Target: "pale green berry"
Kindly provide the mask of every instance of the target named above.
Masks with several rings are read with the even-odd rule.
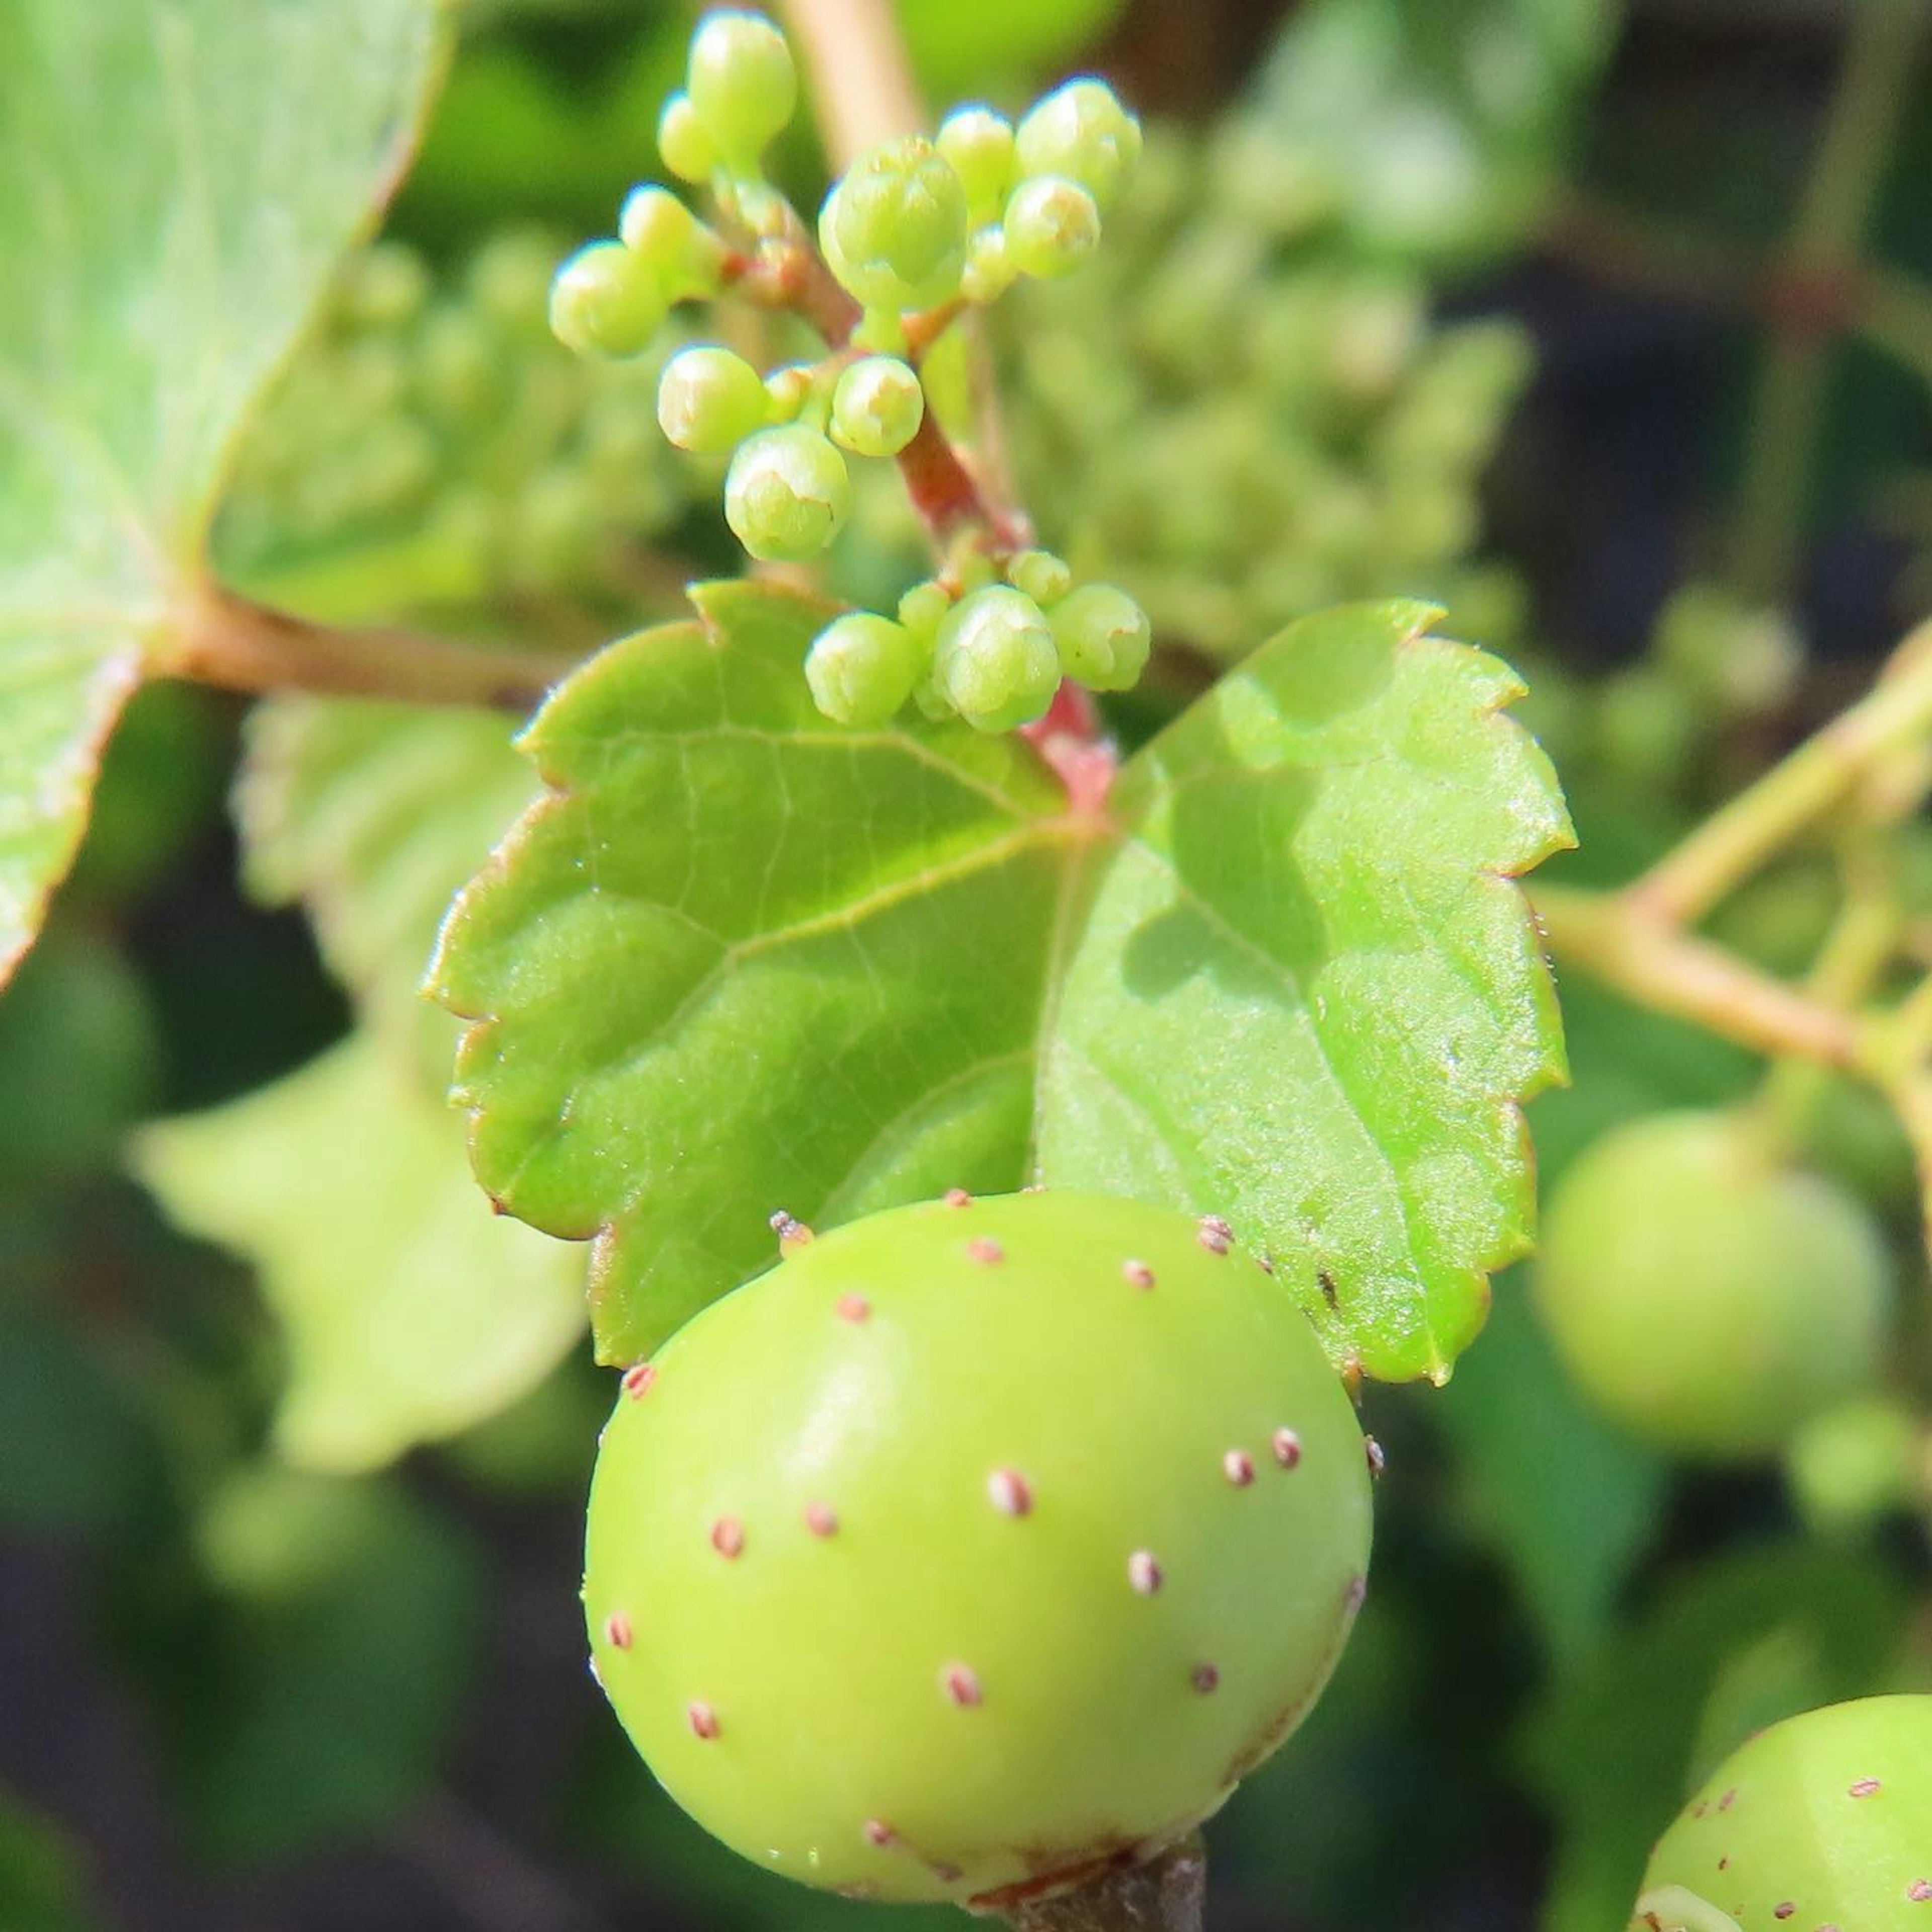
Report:
[[[1142,149],[1140,125],[1105,82],[1090,77],[1071,80],[1040,100],[1022,120],[1016,134],[1017,160],[1021,175],[1066,176],[1086,187],[1102,211],[1111,206]]]
[[[1013,129],[1005,117],[986,106],[960,108],[946,117],[938,130],[934,143],[959,177],[967,196],[970,220],[978,224],[997,218],[1013,184],[1016,166],[1016,144]]]
[[[688,94],[680,91],[669,96],[660,116],[657,137],[658,152],[668,169],[681,179],[696,185],[707,185],[723,162],[718,147],[699,116]]]
[[[1872,1383],[1883,1356],[1892,1295],[1892,1261],[1864,1204],[1832,1182],[1784,1165],[1742,1114],[1686,1111],[1642,1118],[1606,1133],[1571,1163],[1551,1194],[1532,1283],[1556,1352],[1583,1392],[1626,1428],[1688,1455],[1743,1459],[1778,1450],[1807,1419]]]
[[[1094,690],[1124,691],[1134,686],[1144,668],[1150,652],[1150,624],[1148,615],[1135,600],[1114,586],[1094,583],[1074,590],[1052,607],[1048,616],[1066,674]]]
[[[893,356],[868,356],[848,367],[840,376],[833,395],[830,424],[832,436],[849,451],[874,458],[895,456],[910,443],[924,418],[924,398],[919,377],[910,365]]]
[[[622,242],[649,265],[671,293],[679,297],[713,293],[717,289],[722,248],[716,236],[696,218],[679,197],[654,184],[635,188],[626,199],[620,214],[619,232]]]
[[[551,285],[549,308],[550,326],[560,341],[580,354],[621,356],[636,354],[647,346],[664,320],[668,308],[661,284],[644,261],[617,241],[602,241],[580,248],[559,268]]]
[[[726,520],[749,555],[765,561],[803,561],[817,555],[828,545],[845,522],[852,501],[849,475],[842,455],[821,433],[800,424],[763,430],[740,445],[728,472],[725,494]]]
[[[690,44],[686,93],[704,129],[728,160],[751,164],[789,122],[798,103],[798,78],[791,52],[782,34],[762,14],[730,8],[706,14]]]
[[[1182,1836],[1282,1743],[1316,1702],[1345,1646],[1364,1591],[1372,1516],[1368,1454],[1348,1396],[1293,1296],[1216,1222],[1141,1202],[1057,1190],[898,1208],[825,1232],[680,1329],[650,1362],[630,1370],[600,1444],[587,1516],[583,1604],[596,1676],[634,1745],[676,1802],[765,1871],[895,1902],[944,1900],[992,1911],[1118,1859],[1124,1847]]]
[[[704,345],[681,350],[667,363],[660,380],[657,400],[658,420],[667,440],[679,448],[696,452],[718,452],[731,448],[764,425],[767,418],[769,400],[764,381],[750,364],[728,348]]]
[[[911,136],[874,150],[856,163],[829,195],[820,215],[819,236],[828,263],[842,285],[866,308],[895,312],[934,306],[956,293],[965,258],[968,224],[965,191],[953,169],[929,140]]]
[[[836,620],[815,638],[806,658],[806,677],[814,703],[823,715],[842,724],[866,729],[884,724],[907,701],[921,668],[920,648],[903,626],[877,614],[856,611]]]
[[[1008,256],[1018,272],[1042,280],[1064,274],[1076,267],[1098,246],[1101,232],[1100,213],[1095,197],[1080,183],[1063,176],[1042,176],[1029,178],[1015,190],[1007,204],[1003,224]]]
[[[914,586],[902,595],[897,607],[900,623],[928,650],[938,628],[952,606],[952,598],[936,582],[928,580]]]
[[[932,672],[939,689],[962,716],[979,729],[989,733],[1007,730],[1038,718],[1048,710],[1060,680],[1061,669],[1053,634],[1037,604],[1017,590],[994,585],[975,592],[960,602],[941,623],[935,643]]]
[[[782,366],[770,372],[764,380],[768,420],[779,423],[790,422],[797,418],[814,392],[814,372],[811,364],[793,364]]]
[[[977,231],[969,241],[967,260],[961,279],[961,292],[969,302],[983,306],[997,300],[1013,283],[1019,272],[1011,254],[1005,228],[996,222]]]
[[[1906,1932],[1932,1920],[1932,1696],[1877,1696],[1806,1712],[1756,1732],[1706,1780],[1654,1850],[1629,1923],[1631,1932],[1743,1932],[1789,1924],[1807,1932]]]
[[[1058,603],[1072,590],[1072,573],[1064,560],[1050,551],[1036,548],[1020,551],[1012,560],[1006,569],[1007,580],[1046,610]]]

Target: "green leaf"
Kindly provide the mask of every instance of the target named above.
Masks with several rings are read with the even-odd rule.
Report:
[[[290,1374],[275,1426],[278,1444],[290,1460],[322,1469],[356,1470],[379,1467],[417,1442],[446,1436],[496,1412],[539,1382],[581,1330],[580,1265],[575,1255],[492,1213],[463,1171],[459,1125],[409,1065],[365,1033],[283,1080],[215,1111],[152,1125],[137,1137],[134,1159],[140,1175],[179,1226],[251,1259],[286,1332]]]
[[[246,760],[235,802],[244,844],[244,875],[251,890],[268,904],[304,903],[327,964],[354,994],[362,1020],[400,1054],[417,1058],[439,1090],[446,1076],[450,1045],[449,1020],[421,996],[422,970],[452,897],[485,857],[505,823],[529,802],[534,786],[527,762],[512,748],[510,722],[496,712],[285,696],[256,705],[248,719]]]
[[[430,974],[436,995],[474,1022],[459,1055],[455,1097],[470,1110],[477,1175],[504,1208],[556,1234],[594,1240],[592,1320],[603,1358],[629,1361],[771,1259],[774,1210],[832,1222],[956,1185],[992,1192],[1039,1176],[1228,1213],[1242,1235],[1273,1249],[1342,1357],[1380,1375],[1440,1372],[1480,1323],[1486,1270],[1521,1250],[1532,1198],[1518,1099],[1560,1069],[1555,1007],[1524,902],[1508,878],[1566,836],[1553,778],[1532,744],[1496,712],[1516,688],[1493,659],[1423,635],[1420,606],[1363,607],[1306,621],[1266,647],[1123,772],[1112,818],[1078,814],[1026,744],[951,726],[853,734],[812,708],[799,666],[829,607],[768,586],[736,584],[697,592],[703,619],[617,644],[562,686],[525,735],[552,793],[526,816],[452,912]]]
[[[452,914],[431,972],[433,991],[476,1024],[459,1054],[456,1096],[470,1108],[476,1174],[505,1208],[554,1233],[597,1240],[591,1282],[594,1325],[604,1360],[631,1360],[775,1254],[766,1217],[779,1208],[836,1221],[957,1184],[992,1192],[1024,1179],[1035,1057],[1050,980],[1051,939],[1096,831],[1064,816],[1060,790],[1024,745],[968,729],[849,733],[818,715],[800,671],[805,650],[830,607],[748,584],[697,592],[706,622],[663,627],[614,645],[562,686],[530,726],[524,742],[555,794],[530,813]]]
[[[102,1922],[88,1901],[85,1867],[80,1849],[57,1825],[19,1802],[0,1786],[0,1922],[11,1932],[95,1932]]]
[[[1129,832],[1072,949],[1041,1076],[1040,1167],[1050,1180],[1220,1211],[1295,1284],[1336,1356],[1386,1379],[1445,1376],[1486,1313],[1488,1273],[1526,1250],[1534,1220],[1534,1172],[1519,1102],[1563,1074],[1561,1029],[1546,968],[1515,877],[1570,839],[1555,776],[1535,744],[1501,712],[1522,688],[1497,660],[1426,634],[1434,610],[1400,602],[1346,608],[1300,622],[1244,661],[1122,771],[1113,806]]]
[[[1653,1606],[1640,1622],[1593,1654],[1538,1718],[1529,1741],[1529,1760],[1562,1828],[1559,1851],[1540,1921],[1544,1932],[1597,1932],[1625,1923],[1650,1848],[1700,1778],[1753,1730],[1812,1706],[1888,1690],[1910,1600],[1897,1575],[1876,1557],[1793,1543],[1747,1550],[1694,1571]]]
[[[344,0],[327,8],[227,0],[14,0],[0,20],[0,260],[14,266],[0,319],[0,975],[31,943],[49,892],[73,858],[102,744],[151,647],[191,598],[210,512],[239,425],[290,348],[334,263],[405,160],[435,65],[439,9],[431,0]]]
[[[1430,262],[1485,258],[1522,244],[1556,186],[1566,131],[1588,86],[1607,62],[1619,17],[1616,0],[1320,0],[1297,11],[1263,70],[1257,99],[1265,125],[1280,146],[1274,188],[1292,182],[1306,198],[1329,207],[1350,238],[1370,250]]]

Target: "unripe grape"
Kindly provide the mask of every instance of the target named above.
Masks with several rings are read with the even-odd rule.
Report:
[[[617,241],[602,241],[581,248],[560,268],[551,285],[549,310],[551,328],[560,340],[578,353],[617,356],[635,354],[646,348],[664,321],[668,308],[661,286],[646,264]]]
[[[715,292],[722,246],[678,197],[659,185],[646,184],[634,188],[627,197],[620,214],[619,230],[621,240],[650,266],[670,293],[681,296]]]
[[[1142,149],[1140,125],[1105,82],[1090,77],[1071,80],[1040,100],[1022,120],[1016,134],[1016,156],[1022,176],[1061,176],[1084,185],[1102,211],[1110,206]]]
[[[874,150],[856,163],[829,195],[820,216],[819,233],[827,262],[843,286],[867,308],[893,311],[934,306],[956,292],[965,257],[968,220],[965,191],[953,169],[929,141],[911,136]]]
[[[1802,1713],[1756,1733],[1709,1778],[1654,1850],[1630,1923],[1630,1932],[1733,1932],[1787,1924],[1807,1932],[1904,1932],[1932,1921],[1932,1696],[1874,1696]]]
[[[834,438],[854,454],[874,458],[894,457],[914,439],[924,416],[924,397],[919,376],[908,364],[895,357],[870,356],[850,365],[841,374],[833,395],[830,427]]]
[[[658,152],[667,168],[680,178],[698,186],[707,184],[723,162],[719,148],[686,93],[680,91],[668,98],[660,116],[657,137]]]
[[[1879,1366],[1891,1294],[1889,1258],[1864,1207],[1831,1182],[1782,1166],[1762,1147],[1744,1116],[1688,1112],[1648,1117],[1612,1131],[1587,1150],[1567,1171],[1550,1202],[1532,1283],[1558,1354],[1586,1393],[1624,1426],[1687,1454],[1744,1458],[1776,1450],[1804,1420],[1869,1383]]]
[[[1146,612],[1131,597],[1113,586],[1097,583],[1082,586],[1053,604],[1047,615],[1066,675],[1095,690],[1125,691],[1136,684],[1150,654],[1151,626]]]
[[[941,622],[935,643],[932,673],[938,690],[967,722],[988,733],[1008,730],[1044,715],[1058,686],[1062,672],[1053,634],[1037,604],[1017,590],[995,585],[976,591],[961,601]]]
[[[787,422],[796,418],[814,392],[815,370],[811,364],[794,364],[784,365],[770,371],[765,379],[768,416],[774,422]]]
[[[750,364],[729,349],[704,345],[681,350],[666,364],[660,380],[657,401],[658,420],[667,440],[679,448],[696,452],[720,452],[733,448],[766,423],[769,400],[764,381]]]
[[[1016,167],[1016,144],[1013,129],[1005,117],[986,106],[960,108],[946,117],[938,130],[934,144],[959,177],[967,197],[970,219],[975,225],[996,219],[1012,186]]]
[[[1363,1435],[1342,1384],[1291,1294],[1213,1224],[1148,1204],[1056,1191],[897,1208],[820,1235],[682,1328],[650,1363],[632,1370],[602,1440],[588,1512],[584,1604],[596,1676],[635,1745],[675,1800],[764,1870],[893,1902],[946,1900],[993,1910],[1187,1831],[1280,1743],[1316,1701],[1344,1646],[1364,1591],[1372,1504]]]
[[[968,302],[983,306],[996,301],[1013,283],[1018,274],[1004,227],[996,221],[976,231],[969,240],[966,262],[961,277],[961,292]]]
[[[1094,196],[1081,184],[1060,176],[1036,176],[1022,182],[1008,201],[1003,224],[1009,256],[1020,272],[1043,280],[1071,271],[1098,246],[1101,230],[1100,209]]]
[[[806,676],[814,702],[821,713],[842,724],[868,729],[886,723],[908,698],[921,667],[919,647],[904,627],[874,613],[854,612],[834,620],[813,641],[806,659]]]
[[[761,14],[732,9],[708,13],[700,22],[690,46],[686,88],[687,98],[706,131],[727,160],[744,164],[754,160],[791,119],[797,104],[798,81],[792,53],[783,35]]]
[[[945,590],[936,582],[928,580],[914,586],[901,596],[898,607],[898,620],[923,647],[928,649],[940,623],[952,608],[953,600]]]
[[[1051,552],[1036,548],[1016,554],[1007,567],[1007,578],[1012,585],[1046,610],[1066,596],[1072,587],[1072,573],[1064,560]]]
[[[740,445],[728,472],[725,496],[726,519],[748,554],[764,561],[804,561],[822,552],[842,527],[850,508],[850,482],[843,457],[822,434],[805,425],[794,424],[762,430]]]

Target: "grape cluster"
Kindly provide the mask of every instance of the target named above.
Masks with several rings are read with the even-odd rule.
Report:
[[[1133,190],[1109,216],[1108,248],[1088,275],[1022,292],[994,320],[1016,468],[1040,512],[1043,534],[1078,563],[1100,558],[1136,588],[1159,631],[1222,656],[1248,650],[1289,619],[1340,599],[1407,592],[1449,604],[1463,629],[1493,642],[1520,622],[1519,589],[1508,573],[1471,562],[1480,532],[1479,482],[1529,369],[1528,344],[1514,324],[1493,320],[1432,324],[1425,286],[1409,272],[1346,259],[1320,227],[1320,212],[1296,200],[1262,125],[1237,120],[1207,141],[1173,129],[1151,130]]]
[[[670,172],[710,195],[715,226],[659,185],[638,186],[623,205],[616,236],[592,242],[566,261],[551,286],[550,325],[560,340],[584,355],[628,358],[649,350],[674,304],[718,299],[732,287],[811,316],[825,353],[761,370],[736,348],[708,342],[681,349],[663,365],[657,419],[666,440],[684,451],[730,457],[724,488],[724,516],[745,551],[762,562],[801,565],[821,556],[848,524],[855,499],[851,458],[960,464],[933,413],[931,380],[957,356],[957,314],[996,300],[1018,280],[1058,278],[1090,256],[1142,146],[1139,125],[1101,81],[1076,79],[1044,97],[1016,125],[983,106],[955,111],[930,139],[908,136],[862,154],[826,194],[812,232],[763,176],[761,156],[796,109],[798,77],[784,38],[760,14],[733,10],[707,14],[692,40],[686,87],[668,102],[658,130],[660,153]],[[1102,690],[1131,686],[1149,655],[1149,620],[1126,593],[1102,583],[1078,585],[1060,559],[1023,548],[983,516],[948,530],[940,570],[901,598],[894,616],[856,610],[832,622],[812,647],[806,677],[819,709],[842,724],[876,726],[914,698],[928,717],[956,715],[986,731],[1006,730],[1042,716],[1064,676]],[[823,279],[814,301],[798,292],[812,276]]]
[[[412,249],[385,242],[353,260],[316,336],[298,358],[248,440],[218,537],[226,570],[298,602],[312,595],[346,610],[475,607],[561,596],[599,609],[633,600],[638,542],[666,532],[689,510],[692,486],[656,434],[655,362],[591,364],[556,356],[544,320],[556,246],[542,233],[510,230],[487,243],[461,271],[440,278]]]

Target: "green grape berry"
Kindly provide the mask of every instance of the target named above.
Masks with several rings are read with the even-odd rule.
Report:
[[[669,291],[679,297],[715,293],[722,248],[716,237],[676,195],[655,184],[636,187],[626,199],[619,220],[620,240],[647,263]]]
[[[822,552],[844,525],[850,508],[850,481],[842,455],[820,432],[801,424],[762,430],[740,446],[728,472],[725,494],[726,520],[749,555],[765,561],[804,561]]]
[[[666,439],[679,448],[696,452],[719,452],[734,448],[767,423],[770,400],[764,380],[750,364],[729,349],[703,345],[681,350],[666,364],[660,380],[657,402],[658,419]]]
[[[925,402],[920,378],[910,366],[894,356],[868,356],[847,368],[839,376],[832,400],[830,428],[834,438],[853,453],[874,458],[895,456],[910,443],[923,419]]]
[[[1654,1850],[1630,1923],[1630,1932],[1734,1932],[1788,1924],[1805,1932],[1904,1932],[1932,1921],[1932,1696],[1875,1696],[1808,1712],[1762,1730],[1732,1754],[1704,1784]]]
[[[1807,1418],[1865,1386],[1879,1366],[1891,1295],[1888,1256],[1863,1205],[1827,1180],[1784,1166],[1766,1151],[1743,1116],[1688,1112],[1652,1116],[1610,1132],[1576,1160],[1552,1194],[1532,1280],[1537,1300],[1558,1351],[1577,1382],[1604,1412],[1632,1430],[1684,1454],[1722,1459],[1774,1453]]]
[[[700,1315],[626,1382],[602,1442],[589,1508],[584,1602],[595,1671],[634,1743],[673,1797],[710,1831],[766,1870],[860,1898],[1000,1905],[1184,1834],[1294,1729],[1330,1675],[1363,1595],[1371,1522],[1368,1457],[1353,1411],[1309,1323],[1264,1268],[1230,1246],[1226,1226],[1139,1203],[1053,1191],[886,1210],[791,1249],[790,1258]]]
[[[1015,190],[1007,204],[1003,224],[1008,256],[1018,272],[1039,279],[1050,278],[1072,271],[1098,246],[1101,232],[1100,209],[1093,194],[1078,182],[1051,175],[1029,177]]]
[[[996,221],[975,232],[969,240],[966,262],[961,277],[961,292],[968,301],[982,306],[996,301],[1013,284],[1019,272],[1013,260],[1005,228]]]
[[[783,34],[760,13],[728,8],[708,13],[700,24],[690,46],[686,88],[688,99],[704,130],[724,159],[742,166],[752,164],[790,121],[797,104],[799,80],[790,50]]]
[[[970,221],[978,225],[998,218],[1013,184],[1016,162],[1014,130],[1005,117],[985,106],[968,106],[955,111],[944,119],[935,136],[935,146],[959,177],[967,198]]]
[[[935,581],[928,580],[912,586],[900,597],[897,610],[899,621],[923,647],[929,647],[941,622],[952,607],[953,600],[945,589]]]
[[[1010,730],[1043,716],[1058,686],[1062,671],[1053,634],[1037,604],[1016,589],[994,585],[972,592],[956,605],[940,624],[935,643],[932,674],[939,692],[965,721],[988,733]]]
[[[1059,602],[1072,589],[1072,572],[1062,558],[1043,549],[1030,549],[1018,553],[1007,566],[1008,581],[1046,610]]]
[[[687,93],[680,91],[669,96],[661,113],[657,134],[658,149],[667,168],[680,178],[694,185],[706,185],[722,164],[723,155]]]
[[[819,236],[828,263],[842,285],[867,308],[894,312],[934,306],[956,293],[965,260],[968,234],[968,201],[959,176],[931,142],[910,136],[874,150],[854,164],[829,195],[820,215]]]
[[[815,638],[806,658],[806,677],[814,702],[821,713],[841,724],[863,728],[884,724],[907,702],[923,663],[918,644],[904,626],[873,613],[856,612],[837,618]]]
[[[1105,82],[1090,77],[1071,80],[1040,100],[1022,120],[1016,134],[1016,154],[1021,176],[1063,176],[1084,186],[1103,212],[1112,205],[1142,150],[1142,131],[1138,123]]]
[[[551,286],[549,304],[550,326],[560,340],[578,353],[611,356],[634,356],[647,347],[665,318],[668,307],[661,285],[646,264],[618,241],[601,241],[579,249],[558,269]]]
[[[1114,586],[1096,583],[1078,588],[1053,604],[1047,614],[1065,674],[1094,690],[1129,690],[1138,682],[1150,653],[1151,628],[1148,616],[1135,600]]]

